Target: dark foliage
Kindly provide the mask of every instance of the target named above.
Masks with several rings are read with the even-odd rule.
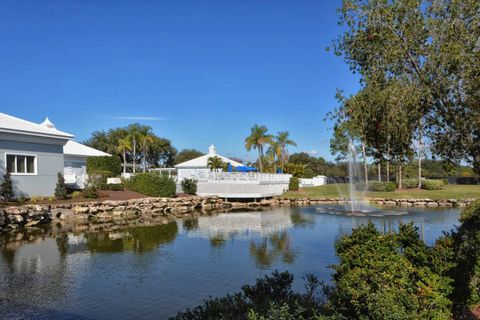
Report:
[[[87,168],[87,173],[89,174],[93,172],[97,172],[101,171],[110,173],[110,177],[115,177],[121,175],[121,163],[120,158],[111,156],[103,156],[99,157],[88,157],[86,166]]]
[[[299,190],[299,179],[296,177],[291,177],[290,179],[289,186],[289,190],[291,191],[295,191]]]
[[[3,176],[3,180],[0,186],[0,194],[5,202],[11,201],[14,198],[13,185],[11,178],[10,172],[6,172]]]
[[[165,175],[162,175],[156,172],[148,172],[144,173],[139,173],[127,180],[126,184],[126,188],[133,191],[141,193],[148,196],[165,197],[174,197],[176,192],[176,183],[172,178]]]
[[[172,319],[182,320],[205,319],[251,319],[248,315],[254,309],[257,318],[271,314],[271,305],[283,306],[289,309],[289,313],[294,313],[299,317],[296,319],[310,319],[321,313],[325,313],[322,301],[317,294],[320,284],[315,277],[308,277],[306,283],[307,290],[305,294],[296,293],[292,290],[293,276],[287,272],[280,273],[276,271],[270,276],[266,276],[256,281],[255,285],[246,285],[242,287],[242,291],[222,298],[218,298],[205,301],[205,304],[180,313]]]

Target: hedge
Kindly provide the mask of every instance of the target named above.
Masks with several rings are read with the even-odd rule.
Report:
[[[422,180],[422,189],[429,190],[442,190],[444,187],[444,182],[441,180],[432,180],[428,179],[426,180]]]
[[[103,171],[106,172],[110,172],[110,177],[115,177],[121,175],[121,162],[118,156],[101,156],[99,157],[87,157],[86,165],[87,173]]]
[[[406,189],[410,189],[417,188],[418,186],[418,179],[403,179],[402,182],[402,188]],[[422,181],[423,183],[423,180]]]
[[[144,173],[139,173],[132,177],[126,181],[126,189],[140,193],[148,196],[165,197],[171,197],[175,196],[176,190],[176,184],[173,178],[160,174],[156,172],[148,172]]]
[[[365,190],[375,192],[392,192],[396,190],[396,184],[393,182],[388,182],[370,181],[366,187],[364,183],[359,183],[355,184],[355,189],[359,191],[363,191]]]

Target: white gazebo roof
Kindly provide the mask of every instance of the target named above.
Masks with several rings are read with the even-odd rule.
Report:
[[[235,167],[242,166],[244,166],[244,164],[238,162],[230,159],[226,157],[220,155],[216,153],[216,149],[214,145],[212,144],[209,148],[209,150],[208,154],[204,155],[188,161],[176,165],[174,166],[178,169],[185,168],[208,168],[208,159],[215,156],[219,157],[223,162],[228,163]]]
[[[57,130],[53,124],[47,118],[44,123],[40,124],[35,123],[18,118],[2,113],[0,113],[0,132],[12,133],[25,135],[46,137],[53,138],[66,139],[70,139],[74,137],[74,136],[68,133]]]
[[[64,145],[63,149],[65,155],[82,156],[110,156],[110,154],[101,151],[90,147],[79,143],[72,140],[70,140]]]

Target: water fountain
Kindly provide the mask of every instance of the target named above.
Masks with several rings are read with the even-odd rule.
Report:
[[[316,209],[318,211],[333,214],[341,214],[351,216],[368,216],[377,217],[409,214],[405,211],[387,210],[384,208],[378,208],[371,205],[365,199],[366,192],[368,188],[368,184],[362,184],[356,183],[360,180],[357,174],[360,171],[356,160],[357,158],[357,151],[355,145],[350,142],[348,146],[349,155],[348,162],[348,190],[349,194],[344,194],[341,188],[337,187],[340,195],[346,202],[344,206],[322,206]]]

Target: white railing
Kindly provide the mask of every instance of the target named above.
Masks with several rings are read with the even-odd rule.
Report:
[[[226,182],[248,183],[265,184],[274,184],[281,183],[279,184],[289,183],[291,175],[287,174],[278,174],[256,173],[223,172],[209,171],[211,172],[198,172],[192,177],[200,182],[219,182],[217,183]]]

